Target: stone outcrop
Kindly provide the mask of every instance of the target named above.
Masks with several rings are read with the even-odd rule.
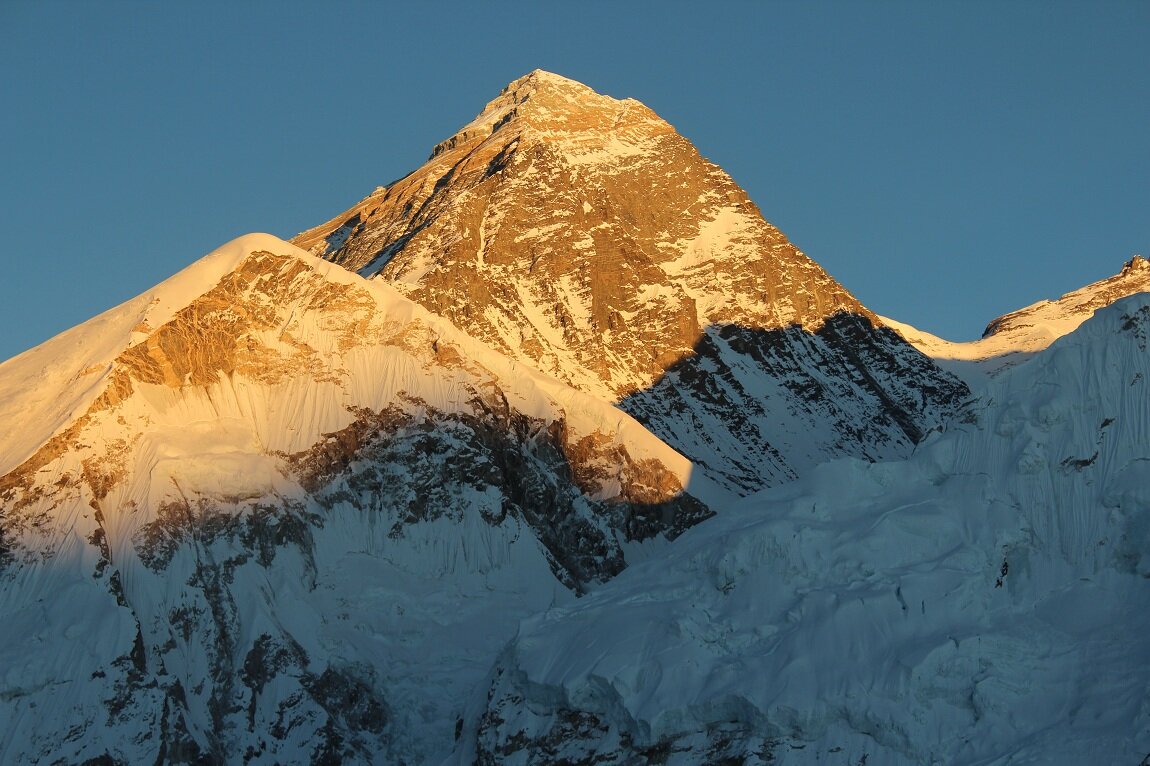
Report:
[[[372,194],[337,217],[294,238],[297,245],[359,273],[388,281],[404,294],[492,346],[578,388],[621,405],[730,489],[744,493],[789,477],[828,456],[887,457],[905,453],[918,437],[942,421],[967,392],[964,386],[927,362],[898,336],[881,330],[881,321],[767,221],[743,190],[649,108],[632,99],[616,100],[554,74],[536,71],[510,84],[473,121],[436,147],[422,168]],[[689,394],[688,416],[643,404],[673,370],[676,377],[715,378],[723,368],[735,375],[740,395],[730,396],[720,379],[702,382],[719,400]],[[727,335],[775,334],[795,363],[775,366],[743,353],[718,364],[713,351]],[[874,376],[849,347],[828,345],[818,335],[831,316],[857,316],[868,348],[879,349],[881,372]],[[760,394],[812,365],[820,366],[824,394],[794,390],[789,395],[764,400]],[[832,396],[843,413],[830,422],[807,401]]]

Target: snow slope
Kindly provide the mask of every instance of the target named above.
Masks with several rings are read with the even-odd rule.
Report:
[[[1150,290],[1150,262],[1140,256],[1135,256],[1125,264],[1119,274],[1068,293],[1054,301],[1044,300],[998,318],[989,324],[980,339],[969,342],[951,342],[905,324],[884,317],[882,321],[942,367],[963,379],[974,388],[981,387],[987,379],[1045,349],[1055,340],[1073,331],[1097,310],[1123,297]]]
[[[710,512],[684,488],[701,491],[689,463],[624,413],[485,347],[396,293],[265,234],[236,240],[151,291],[3,365],[0,383],[11,415],[50,406],[47,426],[9,430],[0,437],[0,657],[0,762],[279,762],[423,763],[449,752],[462,703],[521,619],[609,578]]]
[[[488,688],[475,697],[457,762],[701,763],[846,764],[1138,764],[1150,751],[1150,526],[1150,396],[1150,296],[1137,295],[1106,308],[1023,366],[1005,371],[987,387],[983,402],[904,462],[869,464],[853,460],[830,462],[790,485],[757,494],[684,535],[659,561],[633,568],[587,599],[528,619],[495,668]]]
[[[6,433],[0,436],[0,474],[11,470],[88,408],[103,388],[115,357],[141,337],[140,329],[148,323],[155,325],[163,324],[177,308],[184,306],[213,286],[253,249],[259,249],[271,235],[250,235],[225,245],[146,293],[59,335],[42,344],[0,364],[0,422],[7,424]]]

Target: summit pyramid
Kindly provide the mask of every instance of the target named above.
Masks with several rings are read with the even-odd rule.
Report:
[[[491,346],[591,394],[617,403],[731,489],[742,493],[790,478],[832,455],[847,454],[874,459],[903,454],[966,393],[962,384],[935,368],[767,221],[741,188],[653,111],[634,99],[615,100],[567,78],[537,70],[509,84],[475,119],[435,147],[425,165],[292,241],[300,247],[361,274],[389,281],[397,290]]]

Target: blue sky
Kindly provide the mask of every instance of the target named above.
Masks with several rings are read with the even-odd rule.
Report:
[[[420,165],[433,145],[473,117],[507,82],[537,67],[572,77],[612,96],[638,98],[659,113],[746,188],[765,216],[873,310],[954,340],[973,339],[994,316],[1116,273],[1132,254],[1150,251],[1150,2],[1081,2],[527,3],[237,2],[160,3],[3,0],[0,6],[0,215],[4,236],[0,290],[0,359],[7,358],[141,292],[238,234],[261,230],[289,238]]]

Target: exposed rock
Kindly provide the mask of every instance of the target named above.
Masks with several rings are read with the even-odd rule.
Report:
[[[499,526],[510,516],[527,523],[547,550],[556,578],[578,592],[591,581],[605,581],[622,570],[626,562],[619,541],[643,541],[661,533],[670,539],[712,513],[684,490],[677,478],[656,460],[632,461],[613,438],[592,434],[570,443],[563,421],[548,422],[480,405],[478,414],[446,413],[424,406],[415,411],[395,406],[380,412],[360,410],[354,422],[305,451],[286,458],[302,484],[328,508],[342,502],[391,520],[390,537],[402,539],[406,527],[446,517],[460,523],[466,507],[455,499],[467,495],[492,498],[479,511],[486,522]],[[617,494],[604,496],[606,482],[620,482]]]
[[[618,402],[679,450],[702,463],[719,482],[742,493],[774,484],[828,455],[885,456],[904,454],[918,435],[939,424],[967,394],[964,386],[923,359],[898,336],[880,331],[880,320],[768,223],[742,189],[648,108],[633,99],[615,100],[557,75],[536,71],[514,82],[453,137],[439,144],[426,164],[323,225],[298,235],[294,243],[354,271],[388,281],[403,293],[496,348],[599,397]],[[791,345],[798,366],[813,364],[806,347],[819,346],[818,356],[831,363],[820,372],[847,420],[859,421],[889,449],[877,449],[822,423],[823,414],[801,390],[751,405],[758,410],[797,411],[804,430],[790,431],[787,424],[744,419],[742,401],[719,382],[700,381],[680,404],[708,416],[687,418],[640,404],[648,391],[674,372],[695,366],[694,377],[711,376],[709,349],[733,327],[752,333],[781,333],[773,343]],[[813,338],[830,318],[843,314],[860,318],[855,336],[882,359],[864,359],[861,377],[848,349]],[[749,394],[778,386],[787,373],[744,360],[726,360]],[[866,363],[882,363],[881,397],[867,381]],[[787,441],[813,439],[819,442],[781,459]],[[721,446],[701,449],[716,428],[724,433]]]
[[[170,289],[184,302],[133,301],[131,332],[103,364],[87,365],[94,390],[69,422],[0,479],[0,599],[17,627],[11,649],[35,658],[48,630],[70,635],[70,650],[0,674],[3,720],[24,721],[33,709],[50,709],[73,729],[61,739],[50,722],[24,726],[15,759],[46,762],[271,763],[399,763],[450,748],[459,702],[402,678],[411,666],[435,669],[438,648],[401,663],[377,647],[398,637],[366,626],[367,646],[353,645],[343,605],[358,594],[340,579],[339,561],[368,559],[393,577],[404,577],[421,543],[451,528],[443,544],[473,555],[468,546],[489,546],[455,573],[436,569],[433,576],[486,594],[501,577],[512,582],[475,611],[453,609],[483,628],[445,656],[462,688],[481,676],[527,606],[514,567],[546,580],[531,598],[581,592],[625,568],[628,547],[653,537],[671,538],[711,512],[685,491],[690,465],[624,413],[500,356],[396,294],[268,237],[258,237],[213,279]],[[45,604],[40,583],[67,584]],[[378,525],[387,530],[378,548],[364,543]],[[69,691],[76,677],[87,679],[77,700]],[[333,655],[330,641],[352,643]],[[503,622],[485,625],[489,612]]]

